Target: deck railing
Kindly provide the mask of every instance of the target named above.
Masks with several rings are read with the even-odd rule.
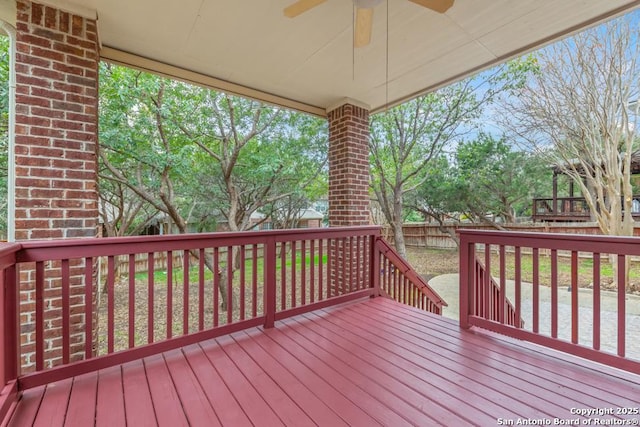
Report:
[[[524,327],[524,322],[514,306],[506,296],[506,290],[504,287],[504,280],[502,281],[503,285],[498,284],[492,275],[487,273],[486,265],[490,265],[490,258],[485,257],[484,265],[477,256],[476,258],[474,271],[475,295],[478,295],[475,299],[475,312],[490,320],[513,326]],[[491,255],[488,251],[485,255]]]
[[[460,232],[460,323],[463,328],[474,326],[546,346],[640,374],[640,349],[636,340],[640,333],[640,298],[630,293],[629,277],[636,277],[634,258],[640,256],[640,239],[592,236],[464,230]],[[515,317],[524,319],[524,324],[509,325],[504,302],[498,303],[496,319],[489,292],[485,291],[492,281],[476,273],[476,257],[484,258],[486,268],[500,285],[502,300],[509,296],[515,308]]]
[[[448,305],[409,264],[397,254],[393,248],[383,239],[377,239],[375,249],[377,256],[374,258],[380,260],[379,270],[380,270],[380,288],[384,295],[404,304],[417,308],[438,314],[442,314],[442,308]]]
[[[383,256],[379,227],[341,228],[222,233],[30,242],[0,246],[1,294],[0,315],[4,322],[0,332],[2,384],[13,386],[0,396],[0,412],[6,397],[15,392],[15,381],[18,377],[20,388],[28,388],[118,364],[254,326],[272,327],[276,320],[363,297],[382,295],[381,282],[387,284],[390,276],[379,273],[381,265],[392,265],[402,273],[398,278],[419,291],[421,296],[412,299],[403,294],[407,303],[435,312],[441,311],[442,300],[417,278],[407,265],[395,259],[392,251]],[[141,253],[146,257],[148,270],[136,272]],[[164,257],[166,264],[159,267],[155,260]]]

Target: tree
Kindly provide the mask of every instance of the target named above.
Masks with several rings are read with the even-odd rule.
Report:
[[[116,237],[130,235],[138,235],[150,224],[152,220],[158,217],[159,211],[142,198],[139,197],[126,186],[119,182],[111,180],[102,180],[99,193],[100,215],[106,236],[111,237]]]
[[[638,22],[627,18],[620,18],[600,27],[589,30],[546,48],[538,54],[540,71],[531,77],[514,102],[505,102],[505,111],[510,119],[506,124],[515,135],[544,155],[579,187],[603,234],[628,236],[633,234],[631,170],[631,157],[636,147],[634,143],[638,121],[638,101],[640,77],[638,62],[640,46],[637,42]]]
[[[406,251],[402,229],[404,200],[408,193],[412,193],[428,179],[427,168],[430,163],[439,156],[448,145],[452,145],[460,140],[474,128],[484,106],[493,101],[498,94],[519,86],[533,64],[529,58],[525,58],[420,97],[372,117],[370,144],[370,151],[372,167],[372,180],[371,185],[382,212],[391,229],[396,249],[402,257],[406,257]]]
[[[121,67],[101,64],[100,141],[101,179],[112,183],[112,189],[123,185],[146,204],[169,217],[179,233],[188,233],[190,219],[210,219],[211,214],[223,215],[232,231],[246,230],[250,224],[250,215],[258,209],[304,187],[323,169],[326,141],[320,120],[277,109],[258,102],[230,96],[225,94]],[[220,280],[221,301],[226,301],[226,285]],[[208,256],[204,263],[213,272],[213,262]]]
[[[455,156],[450,161],[443,155],[429,167],[427,180],[418,189],[409,202],[417,210],[427,217],[434,219],[442,225],[445,220],[458,220],[460,215],[477,222],[490,224],[497,228],[502,228],[495,219],[499,219],[503,223],[514,223],[517,215],[523,214],[529,208],[532,197],[549,187],[550,179],[550,172],[546,164],[534,153],[514,150],[504,138],[497,139],[490,135],[479,134],[477,138],[462,143],[457,147]],[[451,217],[451,213],[457,213],[459,217]]]
[[[490,135],[480,134],[476,139],[463,143],[458,147],[456,157],[458,178],[466,188],[458,197],[462,196],[468,213],[475,217],[496,216],[506,223],[515,223],[517,214],[525,210],[524,205],[529,206],[532,198],[539,188],[550,182],[550,172],[548,166],[535,153],[514,150],[507,142],[505,138],[496,139]]]

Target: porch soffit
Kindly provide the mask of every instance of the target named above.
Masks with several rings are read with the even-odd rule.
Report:
[[[349,97],[369,106],[375,112],[437,88],[640,6],[640,0],[459,0],[442,16],[406,0],[389,0],[375,9],[372,42],[368,47],[352,49],[353,2],[346,0],[331,0],[293,19],[286,18],[281,11],[295,0],[245,0],[87,0],[77,3],[67,0],[43,0],[46,4],[83,14],[96,13],[104,59],[322,116],[342,100]],[[387,39],[387,9],[389,34]]]

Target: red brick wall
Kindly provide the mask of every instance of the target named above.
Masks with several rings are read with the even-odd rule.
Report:
[[[82,237],[95,237],[98,229],[97,190],[97,152],[98,52],[96,21],[25,0],[18,0],[16,28],[16,158],[16,240]],[[44,299],[45,346],[44,351],[47,366],[56,365],[62,358],[60,331],[62,319],[60,262],[45,264]],[[32,265],[21,268],[21,361],[23,372],[32,369],[34,361],[35,315],[34,271]],[[71,360],[81,358],[84,347],[84,285],[81,265],[72,260],[70,267],[70,302]]]
[[[16,73],[16,240],[96,236],[98,221],[96,182],[97,154],[98,51],[96,22],[29,1],[19,0],[17,16]]]
[[[329,226],[343,226],[366,225],[370,224],[369,197],[369,113],[366,109],[350,104],[345,104],[328,113],[329,126]]]

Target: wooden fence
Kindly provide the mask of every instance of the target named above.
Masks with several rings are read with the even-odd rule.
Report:
[[[444,249],[455,249],[457,246],[455,242],[451,237],[451,234],[455,235],[459,230],[479,230],[488,231],[495,230],[493,226],[477,224],[448,224],[443,227],[432,223],[412,223],[403,225],[403,230],[405,238],[405,242],[408,247],[424,247]],[[593,235],[602,235],[596,223],[564,223],[562,224],[517,224],[505,226],[509,231],[524,232],[565,233],[570,234]],[[383,234],[392,242],[392,238],[388,230],[384,230]],[[634,236],[640,236],[640,227],[635,227]]]

